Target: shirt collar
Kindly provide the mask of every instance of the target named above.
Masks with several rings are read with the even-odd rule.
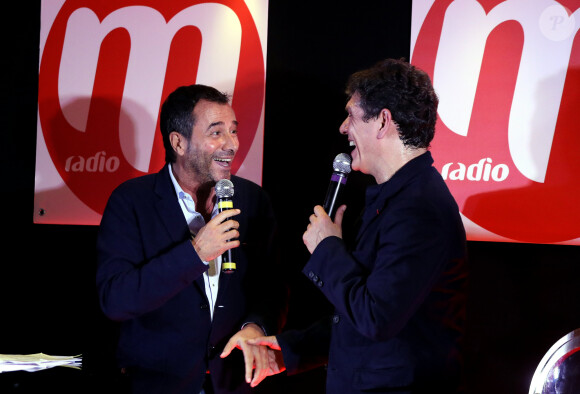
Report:
[[[191,213],[195,213],[197,212],[195,208],[195,203],[193,199],[190,194],[186,193],[181,187],[177,181],[173,173],[171,163],[168,164],[170,177],[176,192],[178,199],[182,201],[186,209]]]
[[[386,201],[397,193],[407,183],[409,179],[426,167],[430,167],[434,161],[429,150],[414,158],[408,162],[402,167],[387,181],[380,184],[369,186],[366,191],[366,206],[370,208],[369,211],[379,213],[385,205]]]

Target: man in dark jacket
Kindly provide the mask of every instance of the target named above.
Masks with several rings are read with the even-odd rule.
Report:
[[[168,96],[161,109],[160,125],[166,153],[166,164],[160,172],[127,181],[112,193],[103,216],[98,237],[98,260],[97,282],[101,307],[109,318],[121,322],[118,349],[119,365],[129,378],[133,392],[139,393],[244,393],[252,391],[246,381],[252,370],[244,371],[244,363],[253,366],[256,349],[245,344],[248,339],[278,332],[283,288],[272,273],[276,268],[274,248],[275,221],[269,198],[258,185],[230,174],[232,162],[239,147],[236,117],[227,96],[213,88],[201,85],[182,86]],[[220,179],[231,179],[234,187],[233,208],[220,213],[216,203],[215,184]],[[236,267],[233,273],[221,272],[221,255],[228,250],[232,250]],[[218,357],[226,347],[229,353],[235,347],[241,348],[226,359]]]
[[[395,392],[400,393],[454,393],[461,388],[461,342],[464,324],[466,275],[465,266],[465,233],[457,205],[436,169],[428,148],[434,136],[438,99],[427,74],[404,61],[388,59],[369,69],[352,74],[347,86],[347,116],[339,131],[347,137],[352,147],[352,169],[373,176],[377,184],[367,188],[365,205],[354,247],[350,247],[343,241],[341,227],[345,206],[339,207],[334,223],[321,206],[316,206],[302,240],[312,254],[303,271],[334,306],[335,313],[306,330],[285,332],[275,337],[262,338],[249,342],[270,347],[270,370],[256,372],[255,385],[265,376],[286,368],[290,374],[306,369],[320,361],[320,353],[328,350],[327,393]],[[283,360],[277,354],[280,348]]]

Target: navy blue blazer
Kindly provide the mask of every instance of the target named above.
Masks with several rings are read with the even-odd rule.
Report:
[[[160,172],[129,180],[118,187],[111,195],[101,222],[97,243],[98,253],[97,286],[102,310],[110,319],[121,322],[117,356],[120,366],[129,372],[135,392],[160,393],[184,392],[199,393],[208,370],[217,393],[250,392],[249,387],[244,380],[244,365],[241,351],[235,349],[227,359],[220,359],[219,355],[227,342],[246,322],[253,322],[262,326],[270,335],[279,329],[283,287],[276,282],[277,263],[275,241],[276,225],[269,198],[259,186],[247,180],[235,176],[231,177],[235,192],[232,203],[242,211],[238,217],[241,246],[232,252],[237,266],[236,272],[229,274],[221,273],[214,315],[212,322],[202,274],[208,269],[197,255],[191,243],[189,229],[180,207],[166,165]]]
[[[368,188],[365,208],[354,249],[348,249],[343,240],[336,237],[326,238],[317,246],[303,271],[335,307],[336,314],[305,331],[282,333],[279,338],[289,373],[298,371],[322,351],[324,342],[328,346],[327,393],[390,392],[399,388],[405,392],[453,392],[459,384],[460,359],[459,354],[464,322],[466,274],[465,233],[456,203],[432,163],[431,153],[427,152],[406,164],[388,182]]]

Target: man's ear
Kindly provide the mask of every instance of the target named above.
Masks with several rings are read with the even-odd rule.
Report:
[[[182,156],[186,151],[187,145],[186,147],[186,142],[184,136],[179,133],[175,131],[174,131],[169,134],[169,140],[172,147],[178,156]]]
[[[382,109],[379,114],[378,116],[378,120],[380,123],[380,128],[377,133],[377,139],[380,139],[385,137],[386,136],[389,129],[390,125],[392,122],[392,116],[390,110],[386,109]]]

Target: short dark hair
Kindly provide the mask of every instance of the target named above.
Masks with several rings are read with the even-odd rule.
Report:
[[[378,116],[382,109],[389,109],[395,122],[398,126],[400,137],[405,145],[416,148],[428,148],[434,136],[437,115],[438,99],[428,75],[423,71],[415,67],[402,59],[387,59],[377,63],[371,68],[357,72],[351,75],[347,83],[346,94],[350,97],[356,93],[360,95],[360,105],[365,114],[363,119],[367,121]]]
[[[229,96],[212,87],[204,85],[197,84],[188,86],[182,86],[171,92],[161,107],[160,120],[160,130],[163,138],[163,142],[165,150],[165,162],[170,163],[175,162],[176,156],[169,139],[170,132],[176,131],[190,140],[195,120],[193,113],[196,104],[201,100],[205,100],[221,104],[229,104]]]

